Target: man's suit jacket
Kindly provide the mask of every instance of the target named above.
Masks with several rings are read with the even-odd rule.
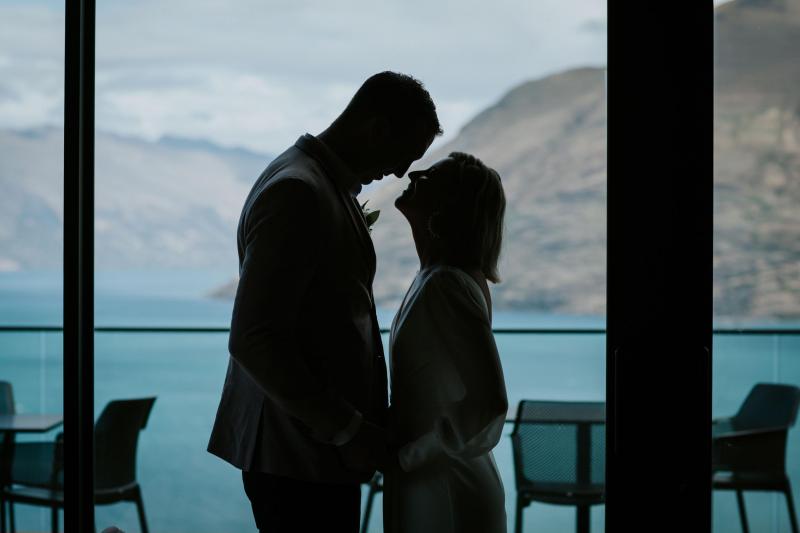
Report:
[[[365,221],[353,196],[345,189],[347,168],[322,142],[307,134],[269,165],[254,185],[245,203],[238,227],[240,277],[233,311],[229,344],[230,358],[222,396],[207,450],[243,470],[265,472],[304,480],[326,482],[364,482],[372,475],[346,469],[333,442],[354,419],[355,409],[367,420],[382,424],[387,406],[387,374],[371,286],[375,271],[375,254]]]

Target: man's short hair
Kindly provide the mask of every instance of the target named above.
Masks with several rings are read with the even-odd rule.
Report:
[[[405,128],[413,118],[419,120],[425,125],[427,131],[431,136],[441,135],[443,131],[439,122],[434,102],[422,83],[411,76],[390,71],[385,71],[369,77],[357,91],[346,108],[345,113],[364,116],[381,116],[387,118],[392,125]]]

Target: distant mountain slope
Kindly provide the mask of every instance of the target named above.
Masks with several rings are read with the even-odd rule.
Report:
[[[236,149],[227,149],[186,140],[168,139],[161,142],[150,142],[98,132],[96,139],[96,263],[99,268],[184,267],[215,267],[236,265],[235,244],[233,237],[241,206],[251,183],[271,158]],[[0,131],[0,269],[52,268],[61,265],[63,210],[63,136],[61,130],[47,129],[24,132]]]
[[[723,316],[800,316],[800,59],[800,3],[796,0],[742,0],[717,7],[715,85],[715,214],[714,270],[715,314]]]

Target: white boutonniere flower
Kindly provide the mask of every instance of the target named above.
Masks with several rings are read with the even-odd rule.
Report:
[[[366,207],[368,200],[361,205],[362,214],[364,218],[368,228],[368,229],[371,234],[372,227],[378,219],[380,214],[380,210],[372,210]]]

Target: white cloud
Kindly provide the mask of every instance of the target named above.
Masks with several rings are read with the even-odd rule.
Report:
[[[106,124],[105,128],[120,133],[135,131],[146,138],[155,139],[166,133],[182,136],[210,138],[227,145],[240,145],[263,151],[288,144],[307,129],[315,132],[322,129],[333,117],[331,111],[342,107],[350,95],[333,86],[313,87],[299,86],[291,87],[251,74],[214,68],[183,72],[191,82],[156,87],[136,86],[128,88],[120,87],[112,91],[98,92],[98,124]]]
[[[605,62],[605,32],[585,30],[587,24],[597,30],[606,16],[605,0],[494,0],[429,1],[419,0],[272,1],[148,0],[136,1],[108,0],[97,3],[97,128],[151,138],[167,134],[206,138],[227,145],[241,145],[261,151],[278,152],[305,131],[320,131],[335,117],[364,78],[385,68],[407,72],[423,80],[436,101],[447,136],[455,134],[468,119],[520,82],[568,67]],[[34,126],[60,120],[63,85],[63,4],[21,4],[0,1],[0,128]]]

